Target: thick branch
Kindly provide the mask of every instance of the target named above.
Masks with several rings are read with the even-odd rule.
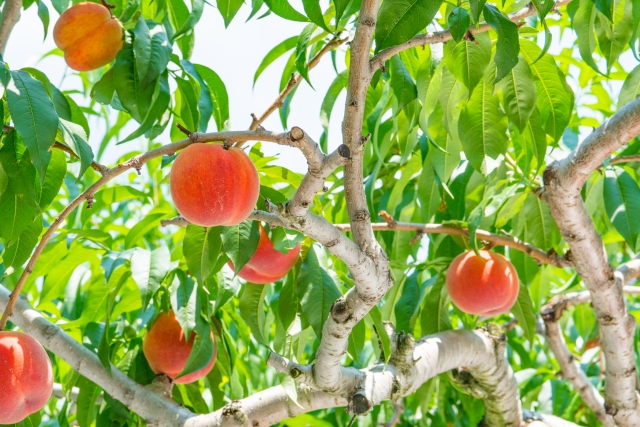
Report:
[[[452,39],[451,33],[449,29],[441,31],[422,34],[416,36],[406,42],[383,50],[373,57],[370,62],[371,72],[374,72],[383,66],[385,62],[395,55],[403,51],[414,47],[432,44],[443,43]],[[519,10],[508,15],[510,20],[516,23],[523,19],[538,14],[532,2],[527,5],[527,6]],[[472,26],[468,29],[472,34],[476,34],[489,31],[493,28],[488,23],[481,23],[478,27]],[[557,0],[554,7],[557,11],[557,9],[569,3],[572,0]]]
[[[65,219],[77,207],[86,201],[90,204],[96,192],[104,185],[116,177],[131,169],[139,170],[149,160],[165,155],[170,155],[194,143],[200,143],[218,141],[225,141],[229,143],[237,141],[259,140],[272,142],[283,145],[290,145],[290,138],[289,133],[277,134],[260,129],[253,131],[235,131],[208,133],[202,134],[189,132],[189,138],[166,145],[137,156],[104,172],[102,177],[70,203],[58,216],[44,234],[31,257],[11,294],[11,298],[0,320],[0,330],[4,329],[23,286],[34,267],[36,262],[50,238]]]
[[[371,221],[363,185],[363,165],[364,145],[367,139],[363,137],[362,132],[366,95],[372,75],[369,66],[369,57],[380,0],[363,0],[359,15],[354,38],[350,45],[350,64],[345,111],[342,127],[343,143],[350,149],[351,161],[346,164],[344,178],[345,196],[354,240],[361,248],[375,252],[378,244],[375,240],[371,226]]]
[[[111,396],[120,401],[147,421],[147,424],[153,424],[159,426],[171,426],[182,425],[188,418],[194,416],[190,411],[136,383],[121,372],[116,367],[112,366],[110,375],[95,354],[69,336],[62,329],[48,321],[28,304],[23,298],[19,298],[16,305],[12,321],[24,331],[36,339],[46,348],[68,363],[75,370],[98,385]],[[0,285],[0,307],[4,307],[8,304],[10,292]]]
[[[22,0],[6,0],[2,12],[0,22],[0,54],[4,55],[8,40],[14,27],[20,19],[20,13],[22,6]]]
[[[571,248],[571,258],[589,291],[602,334],[602,348],[606,361],[606,372],[605,397],[607,412],[613,414],[616,423],[622,427],[640,425],[640,401],[636,392],[637,376],[633,345],[636,321],[628,313],[622,293],[622,274],[615,274],[608,260],[601,237],[597,232],[588,214],[580,193],[581,189],[589,175],[596,169],[614,152],[640,133],[640,98],[621,109],[591,134],[567,157],[548,166],[544,173],[544,184],[551,212],[564,238]]]

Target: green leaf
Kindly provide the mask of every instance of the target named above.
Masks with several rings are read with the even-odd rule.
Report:
[[[592,1],[581,1],[577,10],[573,18],[572,23],[576,33],[580,55],[584,62],[597,72],[600,72],[593,58],[593,54],[596,48],[596,39],[594,31],[594,25],[597,14],[597,11]]]
[[[206,82],[211,96],[213,107],[213,115],[218,131],[222,131],[227,127],[229,120],[229,100],[225,84],[217,74],[206,66],[195,64],[194,66],[200,77]]]
[[[472,15],[474,24],[475,23],[479,23],[480,17],[482,13],[486,0],[470,0],[469,3],[470,8]]]
[[[382,315],[378,306],[374,306],[368,314],[372,320],[375,328],[375,331],[382,346],[381,350],[383,351],[385,363],[389,362],[391,355],[391,345],[390,338],[386,330],[382,319]]]
[[[74,248],[73,252],[68,255],[63,259],[55,264],[50,270],[46,272],[46,277],[40,295],[39,303],[42,304],[53,300],[59,297],[63,293],[69,279],[74,270],[82,263],[95,260],[97,254],[96,250],[79,246]]]
[[[469,13],[468,14],[467,10],[461,7],[454,7],[448,15],[447,20],[451,34],[454,40],[459,43],[461,41],[471,24]]]
[[[96,401],[103,391],[100,388],[92,382],[84,377],[80,376],[77,385],[79,390],[77,402],[77,411],[76,418],[80,427],[90,427],[94,422],[98,412],[99,407],[96,403]]]
[[[631,0],[613,0],[613,18],[611,21],[600,18],[595,23],[596,34],[598,38],[601,52],[607,62],[607,69],[611,70],[622,53],[626,50],[634,32],[637,22],[634,22]]]
[[[244,221],[238,225],[227,227],[222,227],[221,237],[224,251],[232,262],[234,266],[234,271],[236,275],[251,258],[257,249],[260,237],[259,228],[259,222],[255,221]]]
[[[498,158],[507,151],[508,143],[506,132],[506,117],[500,109],[498,98],[493,92],[493,88],[485,79],[475,89],[471,97],[461,111],[459,123],[459,134],[463,149],[471,165],[479,172],[486,175],[495,169],[498,165]]]
[[[30,153],[32,162],[40,174],[40,181],[43,182],[46,169],[51,157],[50,149],[55,141],[58,124],[58,116],[50,99],[42,83],[32,77],[26,71],[11,71],[12,84],[7,87],[6,92],[9,109],[16,129]]]
[[[243,4],[243,0],[217,0],[216,3],[219,11],[223,18],[225,24],[225,28],[227,28],[240,9]]]
[[[140,82],[136,68],[136,62],[132,45],[127,43],[118,54],[115,60],[113,82],[119,100],[122,105],[138,123],[142,123],[152,105],[153,96],[155,91],[155,85],[148,85],[143,89]]]
[[[199,226],[190,225],[186,227],[186,232],[183,244],[183,251],[186,261],[187,266],[192,276],[193,276],[202,284],[212,274],[214,266],[220,255],[222,244],[220,227],[203,228]]]
[[[622,169],[616,168],[611,171],[607,171],[606,177],[604,183],[604,199],[606,211],[615,228],[624,238],[634,252],[636,251],[638,239],[640,235],[640,188],[636,182],[630,174]]]
[[[452,41],[445,43],[445,49],[444,62],[451,73],[467,87],[470,94],[478,83],[483,79],[485,71],[491,60],[491,42],[489,37],[482,36],[478,36],[475,42],[465,40],[457,44]]]
[[[37,0],[38,14],[39,17],[43,25],[44,32],[44,36],[43,40],[45,40],[47,36],[49,27],[50,17],[48,8],[42,0]]]
[[[324,17],[321,9],[319,0],[302,0],[303,6],[306,14],[309,19],[316,25],[324,30],[328,33],[332,32],[327,26],[324,20]]]
[[[499,84],[499,88],[503,95],[504,105],[507,115],[512,123],[522,132],[527,124],[536,105],[537,97],[537,90],[534,79],[529,66],[524,58],[520,57],[519,62]]]
[[[3,144],[0,148],[0,163],[8,179],[6,188],[0,197],[0,237],[4,239],[5,245],[11,244],[33,220],[40,209],[37,203],[35,188],[36,171],[30,160],[28,152],[14,129],[3,140]]]
[[[167,212],[154,212],[152,211],[146,215],[143,219],[134,225],[127,234],[124,240],[125,248],[128,249],[132,248],[134,244],[148,232],[159,227],[160,225],[160,219],[167,216]]]
[[[297,247],[298,244],[302,242],[305,238],[303,234],[293,230],[286,229],[283,227],[276,227],[271,229],[271,237],[270,239],[273,245],[274,249],[286,255],[291,250]]]
[[[424,29],[431,23],[439,9],[442,2],[441,0],[385,0],[382,4],[379,10],[375,33],[376,51],[400,44],[410,39]]]
[[[285,330],[288,330],[291,325],[294,321],[298,312],[298,305],[296,281],[294,272],[292,271],[287,275],[282,288],[280,292],[280,296],[278,300],[278,312],[280,320]]]
[[[114,75],[114,68],[109,69],[93,87],[91,91],[91,97],[95,99],[98,102],[104,105],[109,105],[113,100],[115,92]]]
[[[517,162],[522,171],[525,175],[530,173],[533,160],[537,158],[536,170],[540,169],[544,163],[545,153],[546,155],[547,137],[541,123],[538,111],[535,108],[530,119],[526,124],[524,129],[521,133],[517,128],[512,129],[510,133],[512,139]]]
[[[533,63],[536,58],[540,57],[541,49],[533,42],[522,39],[521,44],[521,53],[530,65],[536,84],[538,95],[537,105],[546,133],[554,138],[556,142],[560,140],[566,127],[570,121],[573,110],[574,98],[573,92],[564,79],[553,58],[546,53],[537,62]]]
[[[263,305],[268,288],[268,286],[249,283],[244,286],[244,290],[239,302],[239,307],[241,315],[249,327],[254,338],[261,344],[270,348],[268,341],[262,336],[262,331],[264,327],[265,317]]]
[[[138,21],[134,30],[134,35],[133,48],[136,61],[136,70],[140,84],[140,88],[144,89],[160,75],[164,72],[170,59],[172,51],[171,46],[162,25],[157,24],[152,21],[147,22],[141,18]]]
[[[36,201],[42,210],[44,209],[52,203],[57,195],[62,185],[67,169],[66,157],[63,152],[59,150],[55,150],[52,154],[49,164],[46,171],[44,181],[42,185],[36,182]]]
[[[338,26],[338,23],[342,17],[347,8],[350,4],[355,5],[356,3],[360,5],[360,1],[356,1],[348,0],[332,0],[335,7],[335,12],[336,30]],[[353,6],[351,7],[349,12],[352,12]]]
[[[196,318],[198,310],[197,289],[197,284],[181,270],[175,270],[174,278],[171,287],[171,295],[170,299],[172,308],[183,330],[186,337],[189,337],[196,326]]]
[[[628,103],[634,100],[640,96],[640,65],[638,65],[630,72],[624,82],[620,91],[618,101],[617,108],[620,109]]]
[[[148,110],[146,115],[137,130],[132,133],[117,143],[119,145],[132,140],[152,131],[153,127],[157,120],[161,120],[166,111],[170,101],[170,89],[168,79],[168,72],[165,70],[156,81],[154,92],[152,96],[152,107]],[[148,136],[151,138],[154,136]]]
[[[179,30],[171,37],[172,41],[175,40],[188,33],[195,28],[195,26],[199,21],[203,13],[205,2],[205,0],[192,0],[192,6],[191,11],[187,19]]]
[[[535,332],[537,327],[536,322],[536,316],[534,311],[533,304],[527,287],[521,284],[519,287],[519,291],[517,299],[511,310],[513,314],[518,321],[519,326],[523,329],[524,333],[532,346],[535,338]]]
[[[188,80],[177,77],[174,78],[177,84],[180,95],[180,118],[182,122],[187,129],[198,129],[199,123],[198,96],[193,84]]]
[[[445,288],[445,276],[441,275],[440,277],[430,289],[424,301],[421,316],[421,333],[424,335],[429,335],[452,329],[452,326],[450,321],[448,312],[446,294],[443,288]]]
[[[176,379],[190,374],[206,367],[210,363],[212,358],[216,352],[216,345],[212,337],[210,326],[205,322],[199,322],[197,323],[203,323],[196,328],[196,335],[193,339],[193,346],[189,356],[183,369],[176,377]]]
[[[529,243],[544,250],[550,250],[559,240],[559,233],[557,226],[550,213],[549,206],[533,194],[529,193],[518,218],[518,223],[515,227],[517,231],[526,226],[526,235]]]
[[[287,0],[265,0],[264,2],[273,13],[285,19],[293,21],[303,22],[307,22],[309,21],[306,16],[305,16],[294,9]]]
[[[390,85],[398,101],[398,111],[403,109],[404,107],[417,98],[417,89],[412,77],[407,69],[398,55],[391,57],[390,64],[391,80]]]
[[[519,41],[518,26],[508,18],[501,13],[495,6],[488,4],[484,4],[484,16],[487,23],[497,32],[498,38],[496,46],[496,53],[494,59],[497,65],[496,82],[502,80],[518,62],[518,56],[520,49]]]
[[[334,79],[326,93],[321,106],[320,117],[320,121],[324,129],[325,136],[328,132],[331,114],[334,106],[341,92],[347,87],[348,79],[348,72],[345,70]]]
[[[295,64],[298,71],[309,84],[309,85],[313,87],[309,79],[308,71],[307,52],[309,43],[312,35],[316,27],[313,23],[306,26],[305,27],[298,38],[296,46],[296,55]]]
[[[98,355],[99,359],[103,366],[111,376],[110,348],[110,344],[109,329],[110,324],[109,322],[109,318],[107,315],[107,320],[104,326],[104,329],[100,341],[98,345]]]
[[[594,3],[598,11],[600,11],[609,21],[613,21],[613,17],[615,4],[615,0],[593,0],[593,4]]]
[[[396,329],[398,331],[403,331],[407,333],[412,333],[411,319],[418,307],[420,300],[420,291],[418,282],[418,278],[421,272],[416,271],[408,276],[404,282],[401,295],[396,304],[395,303]]]
[[[322,327],[329,314],[332,304],[342,295],[328,272],[323,269],[319,262],[317,251],[323,250],[312,244],[301,266],[297,284],[297,291],[302,311],[307,320],[314,330],[319,339],[322,337]]]
[[[285,40],[276,46],[268,52],[261,62],[256,71],[254,75],[253,82],[253,87],[260,76],[266,68],[283,55],[295,47],[296,47],[298,41],[298,37],[294,36]]]
[[[80,179],[91,164],[94,158],[94,155],[90,145],[89,146],[87,135],[85,131],[81,126],[63,119],[59,119],[59,123],[58,128],[61,134],[61,140],[80,158],[80,170],[77,178]]]
[[[41,234],[43,229],[42,216],[38,216],[35,220],[29,223],[13,244],[5,248],[5,251],[2,256],[4,265],[8,267],[20,268],[29,258],[32,251],[38,242],[40,234]]]
[[[140,298],[142,301],[142,310],[146,309],[153,296],[160,287],[162,281],[169,271],[171,263],[171,255],[166,246],[161,246],[151,251],[139,248],[136,248],[131,256],[131,275],[138,286],[140,290]]]

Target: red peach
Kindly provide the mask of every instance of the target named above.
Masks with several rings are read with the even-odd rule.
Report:
[[[260,238],[257,250],[247,264],[242,268],[238,274],[241,278],[249,282],[257,284],[266,284],[275,282],[283,278],[295,264],[301,249],[300,243],[294,248],[288,251],[286,255],[275,249],[262,225],[260,225]],[[233,261],[229,261],[228,264],[234,270]]]
[[[500,254],[481,250],[479,258],[472,250],[456,257],[449,267],[446,278],[447,290],[454,304],[461,310],[467,313],[485,316],[492,316],[508,312],[516,301],[519,290],[519,282],[516,270],[512,263]]]
[[[59,48],[64,51],[64,58],[69,67],[78,71],[87,71],[97,69],[111,62],[122,48],[123,44],[123,29],[121,24],[111,13],[109,9],[102,5],[90,2],[82,2],[64,11],[55,25],[53,32],[54,41]]]
[[[174,161],[170,175],[170,187],[173,200],[179,213],[191,223],[207,227],[220,225],[225,226],[236,225],[248,218],[254,208],[259,195],[260,187],[258,172],[248,156],[242,150],[232,147],[226,150],[221,144],[192,144],[183,150]]]
[[[41,344],[32,337],[24,333],[7,331],[0,331],[0,424],[13,424],[21,421],[31,414],[36,412],[44,407],[52,394],[53,388],[53,374],[51,364],[48,356]]]
[[[193,346],[195,333],[192,333],[191,338],[187,342],[182,328],[177,320],[174,311],[167,313],[161,313],[154,322],[145,337],[143,343],[143,351],[152,370],[157,374],[164,374],[174,379],[175,383],[182,384],[192,383],[204,377],[212,370],[217,358],[217,347],[213,333],[211,337],[214,342],[214,351],[210,362],[202,369],[176,379],[175,378],[185,367]]]

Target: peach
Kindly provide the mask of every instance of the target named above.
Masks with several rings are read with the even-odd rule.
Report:
[[[31,414],[36,412],[43,408],[51,396],[53,389],[53,374],[51,364],[48,355],[40,343],[30,336],[21,332],[0,331],[0,424],[13,424],[21,421]]]
[[[90,71],[101,67],[114,60],[118,52],[122,49],[124,32],[120,22],[113,16],[108,8],[97,3],[83,2],[71,7],[62,13],[54,27],[53,34],[54,41],[59,48],[64,51],[64,58],[69,67],[78,71]]]
[[[516,301],[519,290],[519,282],[516,270],[512,263],[503,256],[489,251],[481,250],[479,258],[472,250],[456,257],[449,267],[446,278],[447,290],[454,304],[461,310],[467,313],[485,316],[492,316],[508,312]]]
[[[257,284],[266,284],[275,282],[283,278],[295,264],[301,249],[300,243],[294,248],[288,251],[286,255],[275,249],[262,225],[260,225],[260,238],[257,250],[247,264],[242,268],[238,274],[241,278],[249,282]],[[234,270],[233,261],[229,261],[228,264]]]
[[[193,346],[195,334],[193,332],[188,342],[185,338],[184,331],[177,320],[174,311],[167,313],[160,313],[145,336],[143,343],[143,351],[152,370],[157,374],[164,374],[175,380],[175,383],[182,384],[192,383],[204,377],[212,370],[217,358],[217,347],[213,333],[211,336],[214,343],[214,350],[210,362],[202,369],[176,379],[175,378],[185,367]]]
[[[236,225],[248,218],[255,206],[259,195],[260,187],[258,172],[249,157],[242,150],[232,147],[227,149],[219,144],[192,144],[183,150],[174,161],[170,175],[170,188],[173,201],[179,213],[191,223],[207,227],[220,225],[225,226]]]

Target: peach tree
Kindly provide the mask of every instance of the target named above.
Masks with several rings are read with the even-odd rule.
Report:
[[[118,19],[123,38],[97,38],[118,54],[107,65],[79,73],[82,91],[63,91],[50,80],[44,67],[15,69],[9,56],[0,63],[2,135],[0,152],[0,330],[28,333],[46,348],[53,368],[53,393],[46,405],[17,424],[21,426],[308,426],[640,426],[640,403],[638,391],[636,318],[640,312],[636,280],[640,275],[640,64],[640,0],[548,0],[487,2],[479,0],[301,0],[216,0],[111,0],[105,19]],[[235,96],[213,68],[190,61],[194,43],[219,43],[194,38],[205,7],[215,7],[228,25],[243,7],[253,20],[266,14],[307,25],[268,52],[241,52],[264,57],[255,78],[279,58],[287,58],[280,82],[258,82],[278,86],[279,96],[247,120],[229,117],[229,99]],[[252,211],[237,224],[201,226],[179,215],[170,190],[170,174],[180,152],[202,144],[220,144],[247,157],[259,176],[259,193]],[[459,254],[488,251],[504,256],[516,269],[519,289],[511,310],[487,317],[465,313],[451,301],[446,284],[448,266]],[[307,108],[295,89],[314,82],[313,67],[333,58],[335,78],[325,94],[318,120],[326,132],[312,135],[288,121],[291,108]],[[67,0],[4,0],[0,22],[0,53],[22,36],[14,27],[23,8],[36,8],[45,28],[73,5]],[[148,352],[142,346],[156,318],[173,312],[179,333],[192,339],[178,374],[158,375],[159,352],[175,348],[162,334]],[[278,165],[262,149],[267,143],[302,152],[309,169],[303,175]],[[289,252],[296,256],[284,270],[260,285],[244,279],[241,271],[260,257],[268,273]],[[212,183],[188,203],[248,200],[241,188],[229,199]],[[206,168],[191,177],[194,187],[206,179],[234,178],[235,171]],[[99,144],[89,144],[89,117],[104,124]],[[342,140],[328,141],[330,121],[341,123]],[[343,118],[331,114],[341,94],[346,94]],[[280,129],[265,129],[263,122],[279,113]],[[96,52],[67,43],[64,52]],[[209,372],[188,385],[178,378]],[[0,385],[0,401],[17,390]],[[125,153],[115,162],[103,161],[112,152]],[[147,148],[142,152],[126,146],[135,140]],[[345,62],[335,61],[337,50],[345,53]],[[486,293],[500,291],[485,282]]]

